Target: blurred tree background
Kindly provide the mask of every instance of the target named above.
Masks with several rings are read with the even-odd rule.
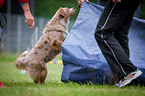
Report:
[[[142,0],[141,3],[141,18],[144,19],[145,19],[145,0]]]
[[[76,9],[76,11],[71,18],[72,19],[74,20],[74,18],[75,20],[79,11],[79,9],[77,5],[77,0],[35,0],[35,16],[51,17],[55,14],[55,12],[61,7],[69,7],[67,8],[75,7]],[[95,0],[92,0],[97,2],[94,3],[96,3],[98,2]]]
[[[77,0],[35,0],[35,16],[48,17],[52,17],[55,13],[60,7],[69,7],[67,8],[75,7],[77,9],[73,16],[72,15],[71,19],[75,20],[78,14],[79,10],[78,6],[77,5]],[[141,7],[141,18],[144,19],[145,19],[145,0],[142,0]],[[89,1],[97,4],[98,2],[98,0],[91,0]],[[104,0],[102,1],[106,1],[108,0]]]

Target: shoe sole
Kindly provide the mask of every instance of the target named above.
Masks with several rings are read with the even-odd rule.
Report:
[[[136,79],[141,76],[142,72],[139,70],[140,71],[136,73],[131,79],[127,81],[128,82],[123,85],[117,87],[121,87],[120,88],[129,84],[129,82],[130,84],[132,80]]]

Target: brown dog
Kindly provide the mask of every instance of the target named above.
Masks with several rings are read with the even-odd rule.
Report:
[[[26,51],[21,54],[14,63],[14,66],[19,69],[23,69],[27,70],[28,74],[33,81],[38,84],[44,84],[45,78],[46,80],[47,72],[47,67],[46,63],[51,60],[58,54],[61,52],[61,46],[64,40],[67,35],[68,31],[67,30],[70,15],[75,11],[75,8],[67,9],[69,8],[60,8],[53,17],[46,25],[42,33],[43,33],[39,40],[35,45],[30,52]]]

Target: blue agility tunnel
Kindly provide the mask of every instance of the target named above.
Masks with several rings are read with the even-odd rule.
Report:
[[[104,8],[96,4],[83,2],[83,4],[81,8],[76,21],[70,33],[64,42],[62,46],[62,52],[63,68],[61,80],[64,82],[73,81],[71,82],[76,82],[84,84],[85,83],[91,82],[94,84],[109,84],[111,77],[111,71],[109,66],[98,46],[94,36],[96,26],[100,16]],[[132,84],[140,84],[145,85],[145,21],[140,19],[134,18],[130,30],[129,36],[130,42],[129,41],[130,49],[130,58],[134,65],[135,65],[140,69],[142,70],[143,74],[143,75],[138,78],[139,79],[134,80]]]

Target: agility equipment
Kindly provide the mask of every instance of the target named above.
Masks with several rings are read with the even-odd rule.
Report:
[[[81,83],[86,83],[90,82],[94,84],[109,84],[111,79],[111,71],[109,66],[98,46],[94,36],[96,26],[100,16],[103,10],[103,7],[93,3],[89,2],[90,3],[83,2],[82,6],[78,15],[78,16],[70,33],[64,42],[62,46],[62,52],[63,68],[61,80],[64,82],[69,82],[69,81]],[[139,18],[134,18],[131,26],[129,34],[130,58],[134,65],[138,67],[143,73],[140,77],[132,82],[134,85],[141,84],[145,85],[145,20],[137,19]]]

